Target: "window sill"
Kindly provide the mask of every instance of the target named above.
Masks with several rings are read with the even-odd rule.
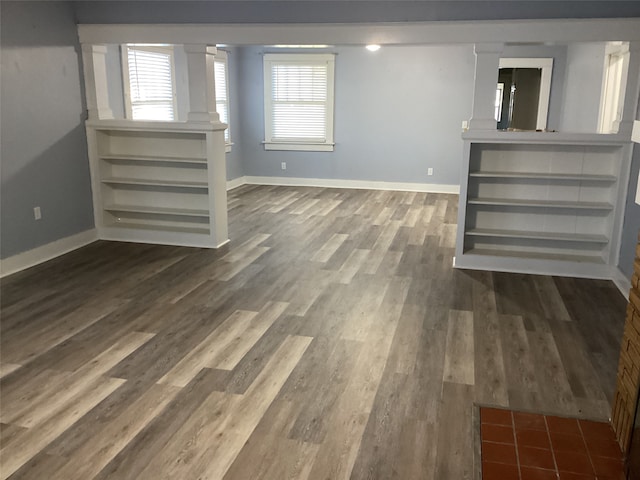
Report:
[[[278,150],[282,151],[286,150],[291,151],[307,151],[330,152],[334,151],[335,143],[305,143],[267,142],[263,142],[265,150]]]

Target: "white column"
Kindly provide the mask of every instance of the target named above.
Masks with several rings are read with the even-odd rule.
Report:
[[[189,112],[186,120],[196,122],[219,122],[219,117],[216,111],[215,96],[214,59],[217,52],[217,48],[204,45],[185,45],[184,47],[187,57],[187,62],[189,93]]]
[[[110,107],[107,78],[106,57],[107,49],[105,45],[92,45],[82,44],[83,68],[85,83],[85,91],[88,113],[88,118],[93,120],[100,119],[114,119],[113,113]]]
[[[622,112],[622,117],[619,124],[618,133],[630,136],[633,128],[634,121],[636,118],[636,111],[638,104],[638,97],[640,93],[640,42],[630,42],[628,56],[628,72],[622,72],[627,74],[627,79],[626,88],[624,94],[624,104]]]
[[[501,43],[488,43],[486,44],[475,44],[474,49],[476,57],[472,116],[469,123],[470,130],[495,130],[497,127],[497,123],[494,117],[494,106],[498,77],[500,56],[505,45]]]

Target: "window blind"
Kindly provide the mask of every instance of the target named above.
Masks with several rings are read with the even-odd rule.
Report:
[[[216,102],[216,110],[219,115],[221,121],[229,126],[229,101],[228,97],[227,64],[225,60],[220,60],[216,59],[214,62],[215,86]],[[224,133],[225,143],[230,143],[230,130],[228,126]]]
[[[265,99],[265,112],[267,116],[265,136],[267,142],[313,143],[329,143],[333,141],[332,123],[333,109],[333,55],[280,55],[265,55],[265,75],[269,77],[265,94],[270,97]]]
[[[127,53],[129,76],[129,89],[132,118],[138,120],[159,120],[170,121],[174,120],[174,95],[172,57],[171,51],[165,52],[133,46],[128,46]]]

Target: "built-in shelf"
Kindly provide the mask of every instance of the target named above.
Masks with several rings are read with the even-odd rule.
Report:
[[[605,202],[564,201],[552,200],[548,200],[501,198],[470,198],[467,204],[476,205],[491,205],[496,206],[519,207],[551,208],[566,209],[574,209],[601,210],[608,211],[613,209],[613,205]]]
[[[466,231],[466,235],[482,237],[523,239],[546,240],[593,243],[606,244],[609,239],[603,235],[571,233],[539,232],[516,230],[476,228]]]
[[[575,174],[518,172],[490,171],[476,171],[468,173],[470,177],[479,178],[514,179],[537,180],[564,181],[602,182],[615,183],[616,177],[612,175]]]
[[[160,232],[189,233],[187,234],[200,234],[205,235],[209,234],[209,227],[204,223],[202,227],[190,226],[155,225],[144,224],[129,222],[116,222],[107,226],[125,229],[142,230]]]
[[[465,254],[469,255],[490,256],[502,257],[523,258],[542,260],[550,260],[564,262],[592,263],[599,264],[605,263],[603,259],[600,255],[585,255],[560,253],[544,253],[528,251],[501,250],[497,249],[477,248],[466,250]]]
[[[117,154],[104,154],[99,156],[100,158],[107,161],[128,162],[155,163],[191,164],[203,167],[207,167],[207,159],[198,157],[165,157],[157,155],[153,156],[149,155],[139,155]]]
[[[160,180],[142,179],[118,177],[111,177],[102,179],[102,183],[113,185],[149,186],[154,187],[192,188],[197,189],[205,189],[209,187],[206,181],[189,181],[167,180]]]
[[[115,212],[147,214],[162,215],[201,217],[209,217],[209,211],[205,209],[172,208],[152,206],[154,207],[145,206],[124,205],[106,205],[104,209],[111,212]]]
[[[224,136],[226,125],[219,122],[146,122],[127,120],[95,120],[87,122],[87,136],[91,169],[94,215],[99,239],[216,248],[228,242],[226,187],[226,166]]]
[[[621,209],[625,194],[619,186],[627,180],[620,177],[628,171],[629,147],[623,136],[527,132],[507,132],[479,131],[463,133],[465,154],[459,204],[455,267],[465,268],[561,275],[600,276],[614,265],[620,237]]]

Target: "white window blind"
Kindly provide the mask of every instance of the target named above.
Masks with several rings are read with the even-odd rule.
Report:
[[[276,149],[288,144],[288,149],[323,150],[333,150],[333,104],[334,56],[325,54],[265,54],[265,147]]]
[[[219,51],[216,55],[214,63],[216,106],[216,110],[222,122],[227,124],[228,126],[224,133],[226,145],[230,145],[230,123],[229,104],[228,81],[228,72],[226,52]]]
[[[137,120],[147,120],[170,121],[174,120],[174,90],[173,67],[173,53],[171,47],[158,47],[127,45],[128,85],[128,108],[131,118]]]

